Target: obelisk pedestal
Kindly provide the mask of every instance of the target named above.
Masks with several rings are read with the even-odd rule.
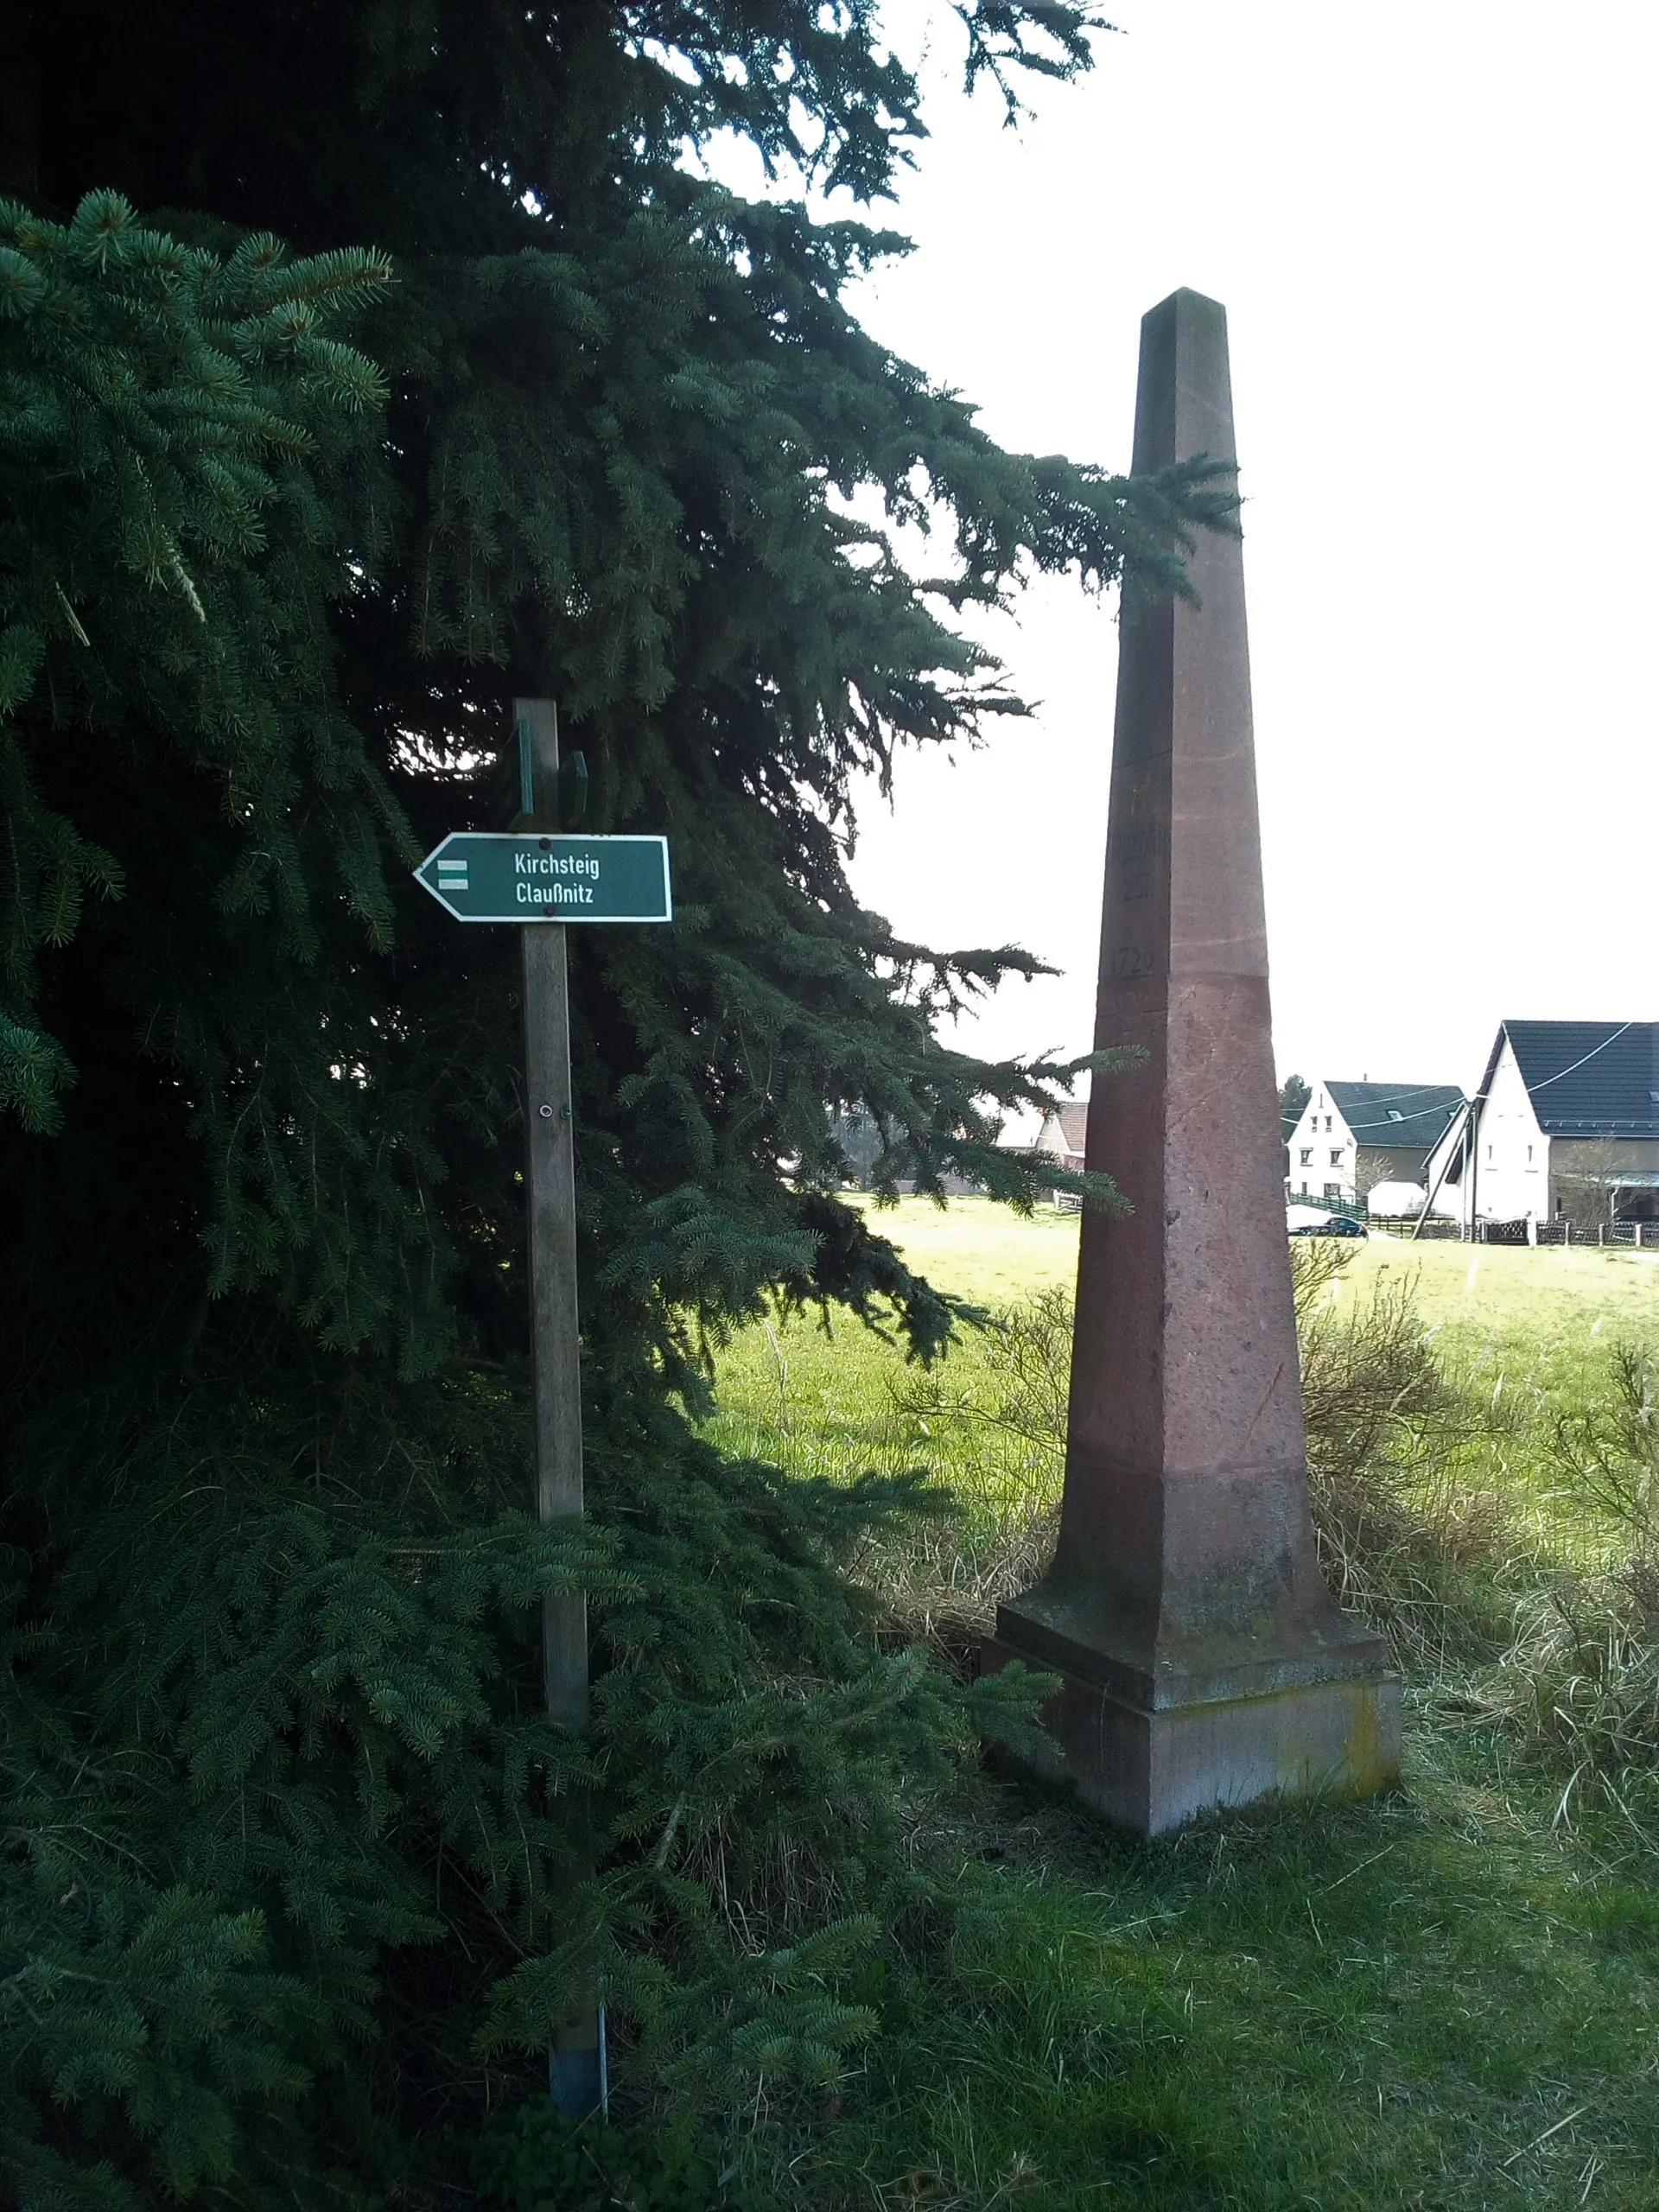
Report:
[[[1128,1217],[1083,1215],[1064,1503],[1056,1557],[1041,1582],[1001,1610],[982,1662],[988,1671],[1016,1658],[1065,1678],[1046,1718],[1056,1751],[1044,1770],[1073,1779],[1084,1802],[1140,1834],[1164,1833],[1203,1810],[1272,1795],[1365,1795],[1398,1770],[1401,1701],[1383,1640],[1338,1610],[1318,1568],[1311,1518],[1273,1060],[1242,556],[1236,537],[1205,532],[1187,565],[1198,603],[1124,591],[1095,1046],[1139,1046],[1144,1062],[1095,1081],[1088,1119],[1087,1166],[1109,1173],[1135,1208]],[[1185,289],[1149,312],[1142,326],[1134,463],[1139,474],[1202,453],[1231,464],[1235,451],[1224,308]]]

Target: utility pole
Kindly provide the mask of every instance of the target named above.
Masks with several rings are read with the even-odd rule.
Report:
[[[571,1084],[566,931],[563,923],[537,919],[519,928],[526,1114],[526,1173],[537,1509],[543,1525],[579,1519],[584,1508],[575,1208],[574,1105]],[[542,1631],[543,1689],[549,1719],[585,1735],[590,1719],[586,1596],[579,1591],[543,1596]],[[604,2013],[587,1978],[556,2031],[550,2053],[550,2094],[562,2113],[579,2120],[603,2108],[607,2094]],[[555,832],[560,764],[557,709],[551,700],[518,699],[512,703],[526,828]],[[569,1872],[572,1887],[592,1872],[586,1806],[573,1806],[575,1840]]]
[[[1424,1225],[1428,1219],[1434,1200],[1446,1179],[1459,1149],[1466,1150],[1472,1101],[1468,1101],[1462,1109],[1464,1127],[1455,1145],[1447,1141],[1444,1161],[1439,1174],[1429,1182],[1424,1206],[1413,1227],[1410,1241],[1418,1241]]]

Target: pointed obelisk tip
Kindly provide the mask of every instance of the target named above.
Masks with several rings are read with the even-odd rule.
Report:
[[[1227,315],[1224,304],[1194,290],[1182,287],[1146,313],[1141,323],[1140,365],[1133,456],[1135,474],[1150,474],[1201,453],[1230,463],[1235,454]]]
[[[1179,313],[1183,308],[1220,317],[1224,324],[1226,310],[1224,303],[1192,288],[1180,287],[1146,313],[1142,323],[1152,321],[1153,318]]]

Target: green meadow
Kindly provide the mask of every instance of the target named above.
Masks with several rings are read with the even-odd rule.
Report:
[[[1368,1805],[1257,1807],[1150,1845],[1115,1835],[1052,1795],[979,1773],[918,1829],[914,1851],[947,1875],[952,1909],[918,1931],[878,1995],[885,2025],[786,2177],[802,2204],[1177,2212],[1278,2208],[1659,2207],[1659,1580],[1642,1346],[1659,1346],[1659,1255],[1414,1245],[1376,1236],[1334,1274],[1303,1281],[1301,1303],[1322,1532],[1333,1575],[1394,1637],[1408,1695],[1406,1767],[1399,1789]],[[896,1636],[925,1638],[961,1668],[998,1597],[1039,1566],[1058,1494],[1065,1315],[1078,1220],[1044,1212],[1027,1222],[973,1200],[892,1208],[880,1224],[936,1281],[998,1315],[928,1376],[861,1328],[778,1319],[743,1332],[721,1356],[713,1436],[806,1476],[926,1467],[957,1495],[954,1516],[872,1552],[861,1566]]]

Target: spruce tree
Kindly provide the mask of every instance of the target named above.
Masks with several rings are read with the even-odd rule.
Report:
[[[1310,1086],[1299,1073],[1292,1072],[1281,1084],[1279,1096],[1281,1120],[1281,1136],[1287,1141],[1301,1116],[1312,1094]]]
[[[436,0],[300,0],[243,8],[62,0],[12,16],[7,82],[12,202],[0,214],[0,742],[9,855],[0,914],[0,1143],[13,1314],[0,1355],[7,1436],[9,1843],[6,2155],[26,2199],[122,2203],[211,2182],[238,2203],[388,2182],[527,2082],[576,1955],[597,1947],[632,2078],[705,2107],[754,2077],[826,2079],[872,2025],[867,1961],[912,1884],[895,1840],[917,1794],[944,1784],[986,1698],[876,1644],[845,1558],[881,1516],[938,1509],[925,1483],[805,1485],[713,1454],[687,1425],[721,1332],[772,1298],[847,1307],[933,1357],[958,1317],[835,1192],[839,1115],[875,1125],[875,1179],[965,1173],[1017,1205],[1056,1174],[995,1148],[997,1112],[1050,1097],[1057,1069],[975,1061],[935,1036],[940,1014],[1035,963],[1019,950],[907,944],[855,902],[844,872],[853,777],[1022,710],[952,618],[1035,567],[1178,589],[1185,532],[1224,512],[1200,466],[1150,483],[1000,451],[959,401],[873,342],[842,302],[849,278],[900,240],[709,182],[697,155],[735,130],[783,177],[876,200],[920,135],[915,83],[863,6],[613,10]],[[515,951],[509,932],[459,929],[409,881],[410,859],[448,829],[495,826],[495,755],[513,692],[553,693],[593,772],[589,827],[668,832],[679,915],[672,931],[595,932],[572,943],[583,1316],[594,1527],[556,1541],[530,1522]],[[589,1749],[540,1721],[531,1625],[539,1593],[578,1580],[595,1595],[598,1727]],[[1085,66],[1089,19],[1067,0],[962,9],[969,79]],[[560,1878],[565,1808],[579,1787],[597,1809],[603,1871],[574,1897]],[[923,519],[939,575],[909,575],[889,533]]]

